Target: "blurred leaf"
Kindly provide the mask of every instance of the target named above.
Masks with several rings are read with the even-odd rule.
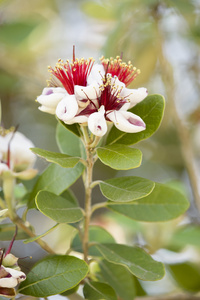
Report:
[[[120,299],[125,300],[130,300],[134,299],[135,294],[135,286],[134,279],[131,273],[124,267],[120,265],[113,264],[105,260],[101,260],[99,265],[100,267],[100,273],[95,275],[99,278],[100,281],[104,281],[110,285],[115,291],[120,298]]]
[[[154,190],[155,183],[147,179],[138,177],[130,176],[121,177],[117,178],[109,179],[105,181],[100,182],[100,188],[103,195],[108,199],[115,202],[129,202],[140,198],[145,197],[152,192],[153,188]]]
[[[164,266],[163,264],[152,259],[153,258],[142,249],[138,247],[132,247],[124,245],[118,244],[98,244],[96,246],[106,260],[112,263],[122,265],[128,268],[131,273],[137,277],[143,280],[148,280],[153,281],[161,279],[165,273]]]
[[[105,20],[112,20],[114,17],[114,10],[112,5],[109,5],[109,2],[104,2],[104,5],[101,5],[97,3],[90,1],[86,1],[82,6],[83,11],[89,16],[95,18]]]
[[[91,225],[89,229],[89,243],[97,242],[98,243],[115,243],[115,241],[111,234],[101,227],[93,225]],[[71,248],[75,251],[83,253],[82,244],[81,239],[80,241],[80,236],[77,234],[74,238],[72,242]],[[92,245],[89,249],[89,255],[94,256],[101,256],[101,253],[93,246]]]
[[[16,91],[17,88],[18,90],[19,83],[17,77],[13,76],[13,74],[10,74],[5,71],[0,69],[0,80],[1,96],[4,94],[11,93],[15,88],[15,93]],[[2,96],[2,101],[3,101],[3,97]],[[18,84],[18,85],[16,84],[17,82]]]
[[[23,40],[27,38],[33,30],[38,24],[39,23],[35,21],[35,22],[28,20],[30,21],[23,21],[25,22],[19,21],[21,22],[5,23],[1,24],[0,29],[0,42],[3,43],[4,43],[10,46],[15,46],[15,47],[20,44]]]
[[[87,274],[88,270],[88,266],[84,261],[72,256],[56,255],[52,255],[46,257],[40,261],[33,267],[32,271],[28,273],[26,280],[20,284],[18,291],[23,294],[27,295],[31,295],[37,297],[47,297],[51,295],[59,294],[76,286]]]
[[[84,168],[82,164],[78,163],[74,168],[66,169],[61,167],[61,166],[53,164],[48,166],[44,171],[39,177],[34,187],[29,199],[29,208],[35,208],[35,197],[40,190],[47,190],[58,195],[60,194],[67,189],[80,177],[82,173]]]
[[[69,193],[67,198],[64,198],[56,195],[47,191],[41,191],[37,194],[36,199],[36,203],[37,207],[43,214],[52,219],[58,223],[74,223],[80,221],[83,217],[83,216],[81,208],[74,204],[75,200],[71,199],[73,196]]]
[[[181,288],[188,291],[193,292],[199,292],[200,290],[200,267],[195,264],[193,264],[189,262],[185,262],[185,263],[169,265],[169,268],[173,277]]]
[[[0,124],[1,126],[2,118],[2,112],[1,99],[0,100]]]
[[[97,154],[101,161],[105,164],[109,166],[114,169],[121,170],[126,170],[139,167],[141,165],[142,157],[142,152],[138,149],[134,149],[123,145],[115,144],[114,145],[110,145],[103,147],[101,147],[97,148]]]
[[[117,296],[116,296],[115,292],[112,287],[105,283],[99,282],[93,282],[95,281],[86,283],[83,289],[83,292],[86,299],[91,300],[117,300]]]
[[[164,106],[165,104],[163,96],[159,95],[151,95],[146,97],[143,101],[139,103],[129,111],[141,117],[145,123],[146,125],[146,130],[136,133],[127,133],[120,131],[115,127],[113,126],[108,136],[107,140],[107,144],[111,144],[116,143],[120,144],[131,145],[148,138],[153,135],[160,125],[161,121],[163,117],[164,110]]]
[[[49,151],[38,148],[30,148],[30,150],[34,153],[50,162],[56,163],[57,164],[64,168],[72,168],[79,162],[80,158],[78,157],[73,157],[65,154]]]
[[[10,223],[8,224],[0,224],[0,241],[8,241],[12,240],[13,237],[15,233],[16,227],[14,224]],[[18,232],[16,238],[14,239],[18,240],[27,239],[29,236],[23,231],[19,228],[18,227]]]
[[[157,50],[157,43],[156,45],[154,40],[154,43],[148,43],[148,47],[144,45],[138,49],[138,52],[136,56],[136,60],[135,64],[140,68],[141,66],[141,74],[135,79],[131,85],[132,86],[134,86],[134,88],[140,87],[147,83],[151,78],[156,66],[158,57]],[[146,44],[145,41],[144,44]]]
[[[183,246],[191,245],[195,246],[200,247],[200,226],[196,225],[192,225],[188,224],[189,225],[183,226],[180,228],[175,232],[174,233],[170,242],[171,244],[176,246],[180,246],[185,247]]]
[[[158,222],[167,221],[176,218],[185,212],[189,208],[189,203],[185,197],[179,192],[167,186],[162,184],[156,183],[155,187],[151,194],[141,199],[132,202],[124,203],[112,203],[110,201],[107,207],[132,219],[139,221],[154,222]]]

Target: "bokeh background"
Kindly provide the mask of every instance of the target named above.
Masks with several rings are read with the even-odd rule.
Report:
[[[187,239],[182,244],[181,252],[185,246],[196,253],[199,262],[200,231],[199,227],[200,219],[199,173],[200,145],[200,35],[200,0],[101,0],[97,1],[75,0],[0,0],[0,94],[3,116],[3,125],[7,127],[19,125],[19,130],[34,142],[35,146],[50,150],[58,150],[55,139],[56,123],[54,116],[43,113],[37,109],[38,104],[34,101],[46,85],[46,81],[49,77],[47,65],[54,66],[59,58],[65,59],[72,59],[72,46],[76,45],[76,57],[94,57],[97,62],[101,55],[108,57],[123,54],[123,60],[131,62],[142,71],[132,84],[132,88],[146,86],[150,94],[156,93],[165,95],[166,101],[166,106],[164,119],[158,132],[150,139],[140,142],[138,146],[143,151],[143,163],[139,169],[127,171],[125,175],[133,175],[142,176],[160,182],[166,182],[186,194],[191,203],[187,217],[166,224],[146,225],[140,225],[118,217],[119,228],[110,216],[105,217],[98,216],[97,221],[101,224],[106,223],[112,230],[116,229],[118,236],[122,225],[126,228],[127,236],[121,236],[122,239],[133,239],[136,234],[142,233],[142,241],[146,241],[151,245],[153,253],[160,248],[166,247],[172,250],[180,249],[168,242],[173,235],[177,224],[183,222],[194,224],[196,232],[191,234],[193,238],[189,243]],[[196,270],[190,269],[192,276],[196,280],[187,287],[188,281],[178,277],[179,281],[178,285],[189,291],[200,291],[200,266]],[[98,179],[120,174],[103,167],[99,162],[95,175]],[[48,165],[40,159],[37,166],[41,172]],[[82,186],[80,182],[73,188],[78,196],[81,192]],[[182,272],[174,270],[174,278]],[[166,288],[173,291],[173,285]],[[162,285],[161,292],[166,292]],[[98,200],[100,196],[97,190]]]

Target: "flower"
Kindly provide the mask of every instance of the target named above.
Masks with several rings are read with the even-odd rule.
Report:
[[[55,93],[47,95],[45,91],[41,96],[38,97],[38,102],[42,99],[41,104],[43,105],[41,110],[55,113],[60,120],[67,124],[82,123],[87,124],[91,133],[100,137],[106,134],[107,130],[107,123],[113,123],[119,130],[130,133],[134,133],[142,131],[146,129],[146,125],[142,119],[128,110],[143,100],[148,94],[147,89],[143,87],[136,89],[130,89],[126,87],[137,77],[140,72],[130,62],[124,63],[120,57],[105,59],[103,56],[100,60],[102,64],[94,64],[93,58],[85,59],[75,59],[75,54],[73,51],[73,59],[71,63],[60,60],[54,69],[50,67],[50,71],[53,77],[49,81],[50,88]],[[57,97],[56,89],[66,90],[62,94],[62,98]],[[53,110],[50,106],[53,101]]]
[[[17,228],[16,226],[16,230],[9,247],[5,254],[4,255],[4,250],[0,248],[1,255],[0,262],[0,296],[2,296],[10,298],[15,296],[16,294],[15,289],[14,289],[18,284],[26,279],[26,275],[20,269],[17,263],[18,259],[18,258],[11,254],[10,252],[16,236],[17,234]]]
[[[30,179],[36,175],[37,171],[31,168],[35,162],[36,158],[35,154],[32,153],[29,148],[34,147],[33,143],[28,139],[21,133],[16,131],[16,133],[12,127],[10,130],[5,130],[4,128],[0,128],[0,176],[6,171],[10,171],[14,176],[19,177],[25,179]]]

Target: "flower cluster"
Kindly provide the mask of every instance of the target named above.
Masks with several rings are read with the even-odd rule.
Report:
[[[124,63],[120,57],[106,59],[102,56],[101,60],[101,64],[94,64],[94,59],[76,59],[74,54],[72,62],[59,60],[55,68],[49,67],[52,76],[48,83],[48,87],[44,88],[42,94],[36,98],[41,105],[39,109],[47,113],[56,114],[58,118],[67,124],[79,123],[88,125],[89,130],[96,136],[102,136],[106,134],[107,130],[107,126],[109,122],[113,122],[118,129],[125,132],[134,133],[142,131],[146,129],[144,121],[138,116],[128,111],[131,108],[144,99],[148,94],[146,88],[128,89],[127,87],[136,77],[139,73],[139,70],[132,66],[131,62]]]
[[[34,147],[33,143],[28,139],[20,132],[16,132],[14,128],[9,129],[7,130],[0,126],[0,176],[5,172],[11,172],[14,177],[18,177],[22,179],[30,179],[36,175],[37,171],[31,168],[36,160],[36,156],[28,148]]]

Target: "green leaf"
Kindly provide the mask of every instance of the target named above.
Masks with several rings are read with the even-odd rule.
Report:
[[[56,139],[59,149],[62,153],[69,154],[67,155],[81,157],[81,150],[80,146],[82,142],[80,138],[69,130],[68,128],[72,128],[70,127],[74,125],[68,125],[67,128],[59,123],[58,124],[56,130]]]
[[[60,166],[55,164],[49,165],[39,177],[30,195],[29,200],[29,208],[35,208],[35,197],[40,190],[47,190],[57,195],[61,194],[61,193],[67,189],[80,177],[82,173],[84,168],[82,164],[78,163],[74,168],[65,169]]]
[[[180,246],[184,247],[185,246],[191,245],[195,246],[200,247],[200,226],[196,225],[188,225],[180,228],[174,233],[170,242],[171,245]]]
[[[103,147],[101,147],[97,148],[97,154],[100,159],[104,164],[109,166],[114,169],[119,170],[126,170],[139,167],[141,165],[142,157],[142,152],[138,149],[134,149],[123,145],[115,144],[114,145],[110,145]]]
[[[86,299],[91,300],[117,300],[117,297],[113,288],[108,285],[108,284],[100,282],[93,282],[95,281],[86,283],[83,289],[83,292]]]
[[[189,208],[189,203],[183,194],[163,184],[156,183],[155,187],[152,193],[146,197],[133,202],[116,204],[112,203],[108,203],[107,207],[130,218],[138,221],[155,222],[167,221],[176,218],[185,212]]]
[[[66,129],[78,137],[80,137],[80,127],[77,123],[69,125],[64,123],[63,121],[58,118],[57,119],[59,123],[58,124],[59,127],[60,125],[64,128],[62,129]]]
[[[53,152],[45,150],[38,148],[31,148],[30,150],[39,156],[46,159],[47,161],[55,163],[59,165],[64,168],[72,168],[79,162],[80,158],[78,157],[73,157],[65,154]]]
[[[145,123],[146,125],[146,130],[143,131],[138,133],[127,133],[120,131],[115,127],[113,126],[108,136],[106,144],[111,144],[116,143],[120,144],[131,145],[148,138],[154,134],[158,128],[160,124],[163,117],[164,107],[165,103],[164,101],[164,97],[160,95],[151,95],[146,97],[143,101],[139,103],[129,111],[141,117]]]
[[[87,274],[88,270],[88,266],[84,261],[72,256],[56,255],[52,255],[46,257],[37,263],[29,273],[28,272],[27,278],[24,282],[20,284],[19,288],[19,292],[26,295],[30,295],[36,297],[47,297],[51,295],[59,294],[76,286],[80,281],[84,279]]]
[[[184,262],[184,263],[169,265],[169,268],[173,277],[179,285],[179,286],[185,290],[192,292],[199,292],[200,290],[200,269],[198,265],[190,263],[191,262]]]
[[[37,194],[36,199],[36,203],[37,207],[43,214],[52,219],[58,223],[74,223],[80,221],[83,217],[83,216],[81,208],[76,205],[74,205],[74,199],[70,199],[74,197],[69,193],[68,197],[66,198],[59,196],[47,191],[41,191]]]
[[[98,244],[96,246],[106,260],[112,263],[122,265],[128,268],[131,273],[137,277],[143,280],[148,280],[153,281],[161,279],[165,273],[163,264],[159,262],[153,260],[151,256],[142,249],[138,247],[132,247],[124,245],[118,244]]]
[[[112,201],[119,202],[127,202],[135,200],[146,196],[151,193],[155,185],[155,183],[147,179],[142,178],[138,177],[129,176],[127,177],[121,177],[117,178],[109,179],[100,183],[100,188],[103,195],[108,199]]]
[[[14,46],[16,47],[26,39],[28,38],[28,37],[34,29],[38,24],[38,22],[29,20],[24,22],[23,21],[10,23],[6,22],[7,23],[2,24],[1,28],[1,32],[0,39],[1,43],[4,43],[10,46]]]
[[[12,240],[12,239],[14,235],[16,230],[16,226],[11,223],[7,223],[9,224],[0,224],[0,241],[8,241]],[[25,239],[29,237],[26,233],[19,228],[18,229],[17,235],[15,239],[16,240],[20,240]]]
[[[111,234],[108,232],[103,228],[95,225],[91,225],[89,229],[89,243],[95,243],[93,242],[102,243],[115,243],[115,241]],[[72,242],[71,249],[75,251],[83,253],[82,244],[81,239],[80,241],[80,236],[77,234],[74,238]],[[95,246],[91,246],[89,249],[89,255],[94,256],[101,256],[101,253],[97,250]]]
[[[133,300],[136,293],[135,290],[135,284],[133,276],[127,269],[127,268],[121,265],[114,264],[109,262],[105,260],[101,260],[99,265],[100,267],[100,271],[99,275],[98,272],[96,275],[99,279],[100,281],[104,281],[110,285],[115,291],[121,300]],[[100,279],[99,277],[100,274]]]
[[[39,235],[25,240],[24,243],[25,244],[29,244],[27,243],[33,242],[45,236],[58,227],[59,224],[54,225],[52,228],[49,229],[45,232],[44,233]]]

